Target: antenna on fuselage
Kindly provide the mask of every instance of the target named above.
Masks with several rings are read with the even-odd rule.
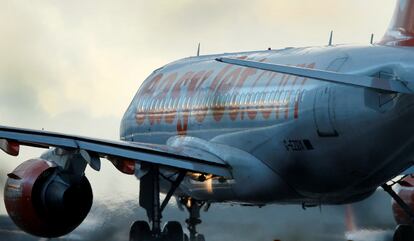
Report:
[[[328,46],[332,46],[333,38],[333,30],[332,32],[331,30],[330,35]]]
[[[371,35],[370,44],[373,44],[374,42],[374,34],[372,33]]]
[[[197,56],[200,56],[200,43],[198,43],[197,54]]]

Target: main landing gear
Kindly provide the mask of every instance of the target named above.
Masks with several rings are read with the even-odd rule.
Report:
[[[147,173],[140,179],[140,189],[139,204],[146,210],[149,222],[143,221],[135,221],[131,227],[129,238],[130,241],[205,241],[204,236],[196,233],[196,225],[201,224],[200,215],[200,210],[206,203],[185,197],[179,199],[180,204],[184,205],[189,213],[189,217],[186,221],[189,231],[190,237],[183,233],[183,229],[180,223],[175,221],[167,222],[162,229],[161,226],[162,213],[171,198],[186,175],[185,170],[176,174],[174,179],[172,180],[160,174],[158,166],[150,166]],[[162,203],[160,201],[160,176],[171,182],[170,189]]]
[[[412,223],[412,225],[398,225],[396,229],[393,237],[393,241],[412,241],[414,238],[414,212],[411,208],[411,207],[407,205],[407,203],[403,200],[401,198],[392,188],[392,186],[398,182],[394,183],[390,184],[392,185],[384,184],[381,186],[384,190],[384,191],[388,193],[403,210],[405,214],[409,217]]]

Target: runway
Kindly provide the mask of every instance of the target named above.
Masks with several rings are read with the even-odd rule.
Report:
[[[287,206],[273,205],[261,208],[232,206],[227,204],[219,204],[213,205],[209,212],[202,212],[203,222],[200,226],[200,232],[205,234],[208,241],[236,240],[241,241],[264,241],[268,240],[293,241],[391,241],[394,227],[391,211],[390,199],[382,192],[377,192],[369,199],[354,205],[354,222],[355,230],[347,230],[344,206],[330,206],[303,210],[298,206]],[[129,225],[136,219],[145,217],[144,211],[138,207],[136,201],[117,201],[109,200],[100,200],[95,203],[89,216],[81,226],[69,235],[55,240],[73,241],[78,240],[106,240],[110,241],[121,240],[128,240]],[[29,236],[18,230],[16,226],[11,222],[7,216],[0,216],[0,240],[21,241],[32,241],[47,240]],[[167,209],[163,220],[185,220],[187,213],[179,211],[172,203]]]

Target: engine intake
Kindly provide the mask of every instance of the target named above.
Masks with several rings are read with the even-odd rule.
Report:
[[[24,231],[33,235],[50,238],[66,235],[78,227],[85,218],[91,209],[93,197],[91,186],[88,180],[85,176],[78,177],[63,172],[52,162],[40,159],[33,159],[25,162],[18,166],[12,173],[8,174],[8,179],[5,186],[4,195],[5,206],[9,215],[16,225]]]

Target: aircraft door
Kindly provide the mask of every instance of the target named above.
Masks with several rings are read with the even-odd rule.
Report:
[[[317,132],[319,137],[334,137],[338,136],[338,132],[336,130],[334,126],[334,118],[333,101],[333,97],[332,90],[329,86],[325,86],[325,87],[317,89],[315,96],[313,109],[314,111],[314,118]]]
[[[317,132],[320,137],[335,137],[339,135],[335,128],[334,123],[335,119],[334,108],[334,91],[335,89],[328,85],[321,88],[317,89],[315,96],[314,103],[314,118]],[[328,71],[338,72],[342,68],[349,58],[349,57],[345,55],[339,56],[330,63],[327,68]]]

